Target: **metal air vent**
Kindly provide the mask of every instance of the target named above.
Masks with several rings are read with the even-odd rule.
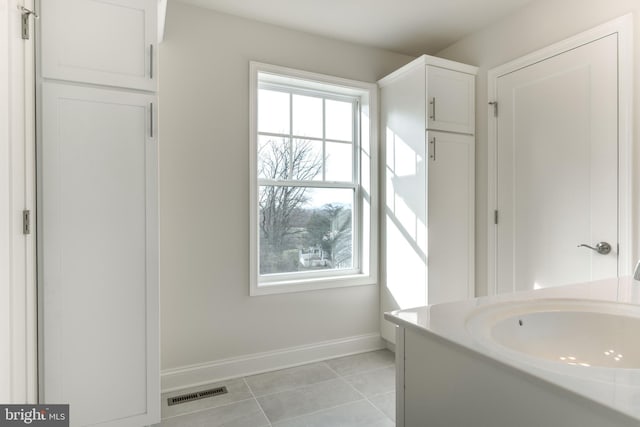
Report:
[[[228,393],[226,386],[221,386],[223,387],[218,387],[201,391],[180,395],[168,398],[168,406],[171,406],[188,402],[205,398],[211,397]]]

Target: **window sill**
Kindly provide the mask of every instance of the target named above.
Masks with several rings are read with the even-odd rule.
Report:
[[[368,274],[354,274],[350,275],[321,278],[316,278],[304,280],[291,280],[256,284],[252,283],[250,290],[250,296],[257,296],[309,291],[346,287],[370,285],[377,284],[375,278]]]

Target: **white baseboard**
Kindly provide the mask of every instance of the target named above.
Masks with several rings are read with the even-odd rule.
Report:
[[[382,339],[383,343],[386,348],[390,351],[394,353],[396,353],[396,344],[387,340],[383,338]]]
[[[244,376],[310,363],[322,360],[386,348],[385,344],[379,334],[375,333],[316,343],[308,345],[287,348],[270,352],[258,353],[178,368],[163,370],[161,374],[161,385],[163,393]]]

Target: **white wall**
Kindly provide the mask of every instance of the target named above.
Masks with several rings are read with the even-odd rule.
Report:
[[[162,366],[164,370],[297,346],[379,332],[379,286],[365,286],[249,298],[249,61],[253,60],[363,81],[373,82],[409,61],[411,57],[310,35],[238,18],[175,2],[169,2],[165,39],[160,46],[160,152],[161,290]]]
[[[497,23],[483,30],[472,34],[436,54],[445,58],[480,66],[477,81],[477,101],[476,116],[477,136],[476,161],[476,291],[479,296],[487,293],[487,196],[488,181],[487,160],[487,114],[488,110],[487,83],[487,70],[596,26],[600,24],[630,12],[635,13],[634,26],[635,66],[634,77],[640,74],[640,0],[535,0],[527,6]],[[637,259],[640,249],[640,235],[638,231],[638,223],[640,196],[640,160],[638,155],[640,144],[640,80],[636,78],[634,84],[634,120],[635,124],[634,135],[635,144],[634,171],[635,229],[632,241],[636,243],[633,259]]]

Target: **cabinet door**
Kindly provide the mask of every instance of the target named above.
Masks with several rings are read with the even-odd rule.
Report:
[[[40,202],[41,206],[39,256],[41,299],[42,368],[40,396],[42,402],[69,403],[72,411],[71,426],[133,426],[150,425],[160,420],[157,183],[157,144],[151,131],[154,96],[44,82],[42,96],[42,137],[39,146]]]
[[[433,304],[469,298],[474,295],[474,208],[475,198],[474,169],[475,161],[473,136],[429,131],[426,136],[429,146],[428,171],[428,303]]]
[[[41,16],[40,23],[41,33],[42,77],[47,78],[153,91],[157,89],[157,56],[154,52],[157,34],[157,0],[49,0],[41,2]]]
[[[471,134],[475,134],[475,115],[474,111],[475,95],[475,76],[468,74],[427,65],[426,73],[427,85],[427,100],[428,104],[427,113],[427,128],[431,130],[439,130]]]

